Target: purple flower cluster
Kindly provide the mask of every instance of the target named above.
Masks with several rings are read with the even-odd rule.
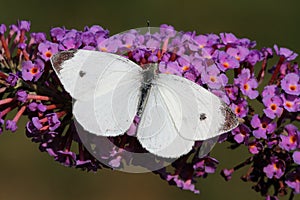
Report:
[[[232,173],[242,167],[249,167],[248,173],[243,176],[242,180],[255,182],[253,189],[269,199],[277,199],[279,195],[285,195],[290,187],[292,195],[300,193],[300,130],[294,125],[300,121],[300,73],[298,65],[294,61],[298,54],[286,48],[269,48],[255,49],[256,43],[246,38],[237,38],[233,33],[210,34],[198,35],[194,32],[176,32],[172,26],[162,25],[157,32],[142,34],[138,30],[132,30],[110,37],[108,31],[99,26],[85,27],[83,31],[69,30],[63,27],[55,27],[50,30],[50,40],[46,40],[46,33],[32,33],[27,37],[31,24],[27,21],[19,21],[16,25],[12,25],[7,28],[5,24],[0,24],[0,84],[0,91],[2,98],[0,102],[0,134],[4,127],[12,132],[16,131],[19,118],[26,114],[29,118],[26,128],[26,135],[39,145],[41,151],[46,152],[56,160],[66,166],[78,168],[89,171],[95,171],[108,166],[99,162],[83,145],[77,133],[72,117],[72,99],[62,88],[59,81],[52,69],[49,60],[52,55],[60,51],[71,49],[83,49],[104,51],[119,54],[137,63],[143,67],[149,63],[158,63],[160,73],[169,73],[184,77],[206,88],[224,100],[242,121],[238,127],[223,137],[222,141],[230,141],[232,149],[246,147],[252,155],[242,163],[230,169],[223,169],[221,173],[225,180],[230,180]],[[202,143],[197,141],[193,150],[172,163],[172,170],[162,168],[153,172],[171,185],[175,185],[181,189],[199,193],[195,186],[197,178],[206,178],[208,174],[216,172],[218,161],[208,155],[201,158],[197,157]],[[119,149],[111,149],[102,156],[106,159],[111,167],[116,168],[122,166],[122,159],[126,160],[124,150],[135,152],[145,152],[133,135],[139,120],[136,119],[126,134],[118,137],[109,138]],[[17,110],[15,117],[11,119],[6,119],[9,111]],[[267,67],[270,59],[275,59],[278,63],[274,66]],[[271,72],[271,76],[266,76],[267,72]]]

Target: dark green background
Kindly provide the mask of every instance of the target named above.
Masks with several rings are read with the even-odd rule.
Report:
[[[151,20],[151,26],[158,26],[163,23],[171,24],[178,30],[190,31],[194,30],[198,33],[209,33],[232,32],[239,37],[247,37],[258,42],[258,47],[271,46],[275,43],[299,52],[300,48],[300,31],[299,27],[300,17],[299,11],[300,1],[260,0],[236,0],[226,1],[218,0],[194,1],[163,0],[141,1],[105,1],[87,0],[59,1],[55,0],[43,1],[28,0],[24,1],[0,0],[0,23],[15,23],[18,18],[32,21],[32,31],[49,31],[51,27],[58,26],[80,29],[87,25],[99,24],[108,29],[113,34],[133,28],[145,26],[147,20]],[[251,189],[251,184],[242,182],[239,178],[246,169],[234,174],[232,181],[226,183],[217,173],[199,181],[197,185],[201,192],[200,196],[170,186],[157,176],[150,173],[146,174],[130,174],[105,170],[95,173],[88,173],[73,169],[66,168],[55,162],[45,153],[40,153],[36,144],[32,143],[25,137],[23,129],[21,128],[17,133],[4,133],[0,138],[0,200],[38,199],[51,200],[85,199],[94,200],[104,199],[115,200],[143,199],[147,200],[160,199],[168,200],[185,199],[243,199],[247,200],[258,199],[264,199]],[[246,159],[248,154],[246,149],[232,151],[227,149],[228,143],[216,146],[212,154],[221,162],[219,169],[224,167],[228,168]],[[25,124],[25,120],[17,124],[22,128]]]

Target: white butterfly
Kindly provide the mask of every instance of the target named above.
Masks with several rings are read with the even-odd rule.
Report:
[[[189,152],[192,148],[196,140],[205,140],[215,137],[231,130],[237,126],[238,122],[237,118],[226,104],[219,98],[207,90],[195,83],[185,78],[174,75],[157,73],[157,64],[150,64],[147,69],[143,69],[138,65],[128,59],[115,54],[96,51],[82,50],[61,51],[50,59],[54,69],[65,89],[75,100],[73,107],[73,113],[76,119],[87,132],[102,136],[117,136],[123,134],[128,130],[136,115],[140,116],[140,121],[138,126],[136,135],[138,140],[145,149],[154,154],[162,157],[171,158],[176,158]]]

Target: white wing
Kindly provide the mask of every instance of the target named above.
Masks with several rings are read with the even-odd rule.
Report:
[[[187,140],[181,137],[168,110],[169,109],[166,104],[161,93],[160,92],[157,84],[153,84],[143,113],[142,114],[140,122],[138,126],[137,137],[142,146],[150,152],[161,157],[174,158],[180,157],[180,156],[189,152],[192,148],[194,144],[194,141]]]
[[[132,122],[137,110],[142,75],[141,74],[142,69],[136,64],[127,59],[117,55],[103,52],[83,50],[76,50],[72,51],[59,52],[50,59],[58,76],[65,89],[75,100],[73,108],[73,113],[76,119],[85,130],[98,135],[107,136],[114,136],[122,134],[128,129]]]
[[[159,156],[171,158],[175,158],[185,154],[191,150],[195,140],[205,140],[217,136],[234,128],[238,125],[238,120],[227,105],[219,98],[210,92],[198,85],[182,77],[168,74],[159,74],[156,80],[154,80],[147,103],[138,128],[137,136],[142,146],[152,153]]]
[[[159,74],[157,81],[158,88],[167,107],[172,120],[177,130],[182,137],[188,140],[204,140],[215,137],[231,130],[238,125],[238,120],[234,113],[231,110],[221,99],[202,87],[191,81],[182,77],[168,74]]]

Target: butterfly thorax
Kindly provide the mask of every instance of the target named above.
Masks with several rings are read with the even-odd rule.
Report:
[[[157,63],[151,63],[145,70],[144,69],[142,73],[143,75],[143,84],[147,85],[151,85],[152,83],[152,81],[155,77],[157,75],[158,67]]]

